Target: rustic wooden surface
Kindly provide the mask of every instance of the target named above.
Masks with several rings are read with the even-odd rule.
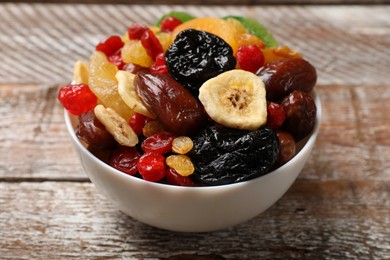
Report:
[[[191,6],[88,5],[18,4],[0,4],[0,225],[0,259],[107,259],[368,259],[390,259],[390,107],[388,103],[390,99],[390,6]],[[56,100],[58,87],[68,82],[72,76],[72,64],[79,59],[87,59],[95,44],[110,34],[121,34],[132,22],[151,23],[170,9],[187,11],[199,16],[245,15],[259,19],[273,31],[280,42],[296,48],[317,67],[319,76],[317,90],[322,100],[324,116],[316,146],[310,159],[298,179],[284,197],[266,212],[250,221],[229,229],[208,233],[174,233],[146,226],[124,215],[96,191],[82,170],[65,129],[62,109]]]

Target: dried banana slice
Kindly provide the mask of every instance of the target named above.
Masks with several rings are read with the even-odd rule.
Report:
[[[209,116],[218,123],[228,127],[246,130],[255,130],[266,123],[267,117],[267,111],[265,85],[259,77],[250,72],[236,69],[225,72],[215,77],[210,79],[203,84],[199,90],[199,98]]]
[[[124,146],[134,147],[138,142],[138,137],[136,134],[126,121],[118,114],[114,110],[110,108],[106,108],[102,105],[97,105],[94,110],[96,116],[100,122],[104,125],[107,130],[114,138],[118,143]]]
[[[125,71],[118,71],[115,76],[118,82],[118,90],[119,94],[125,103],[134,111],[150,118],[155,118],[155,116],[147,110],[138,96],[134,88],[133,82],[136,75]]]
[[[74,64],[73,73],[73,80],[74,84],[88,84],[89,76],[88,66],[83,62],[82,61],[78,61]]]

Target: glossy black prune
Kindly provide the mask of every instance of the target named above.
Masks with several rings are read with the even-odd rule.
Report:
[[[210,185],[219,185],[235,183],[251,179],[266,174],[270,169],[278,157],[279,151],[279,142],[275,132],[271,128],[264,126],[255,131],[248,131],[228,128],[218,125],[214,125],[204,129],[193,139],[194,147],[189,155],[196,169],[193,175],[194,180]]]
[[[179,33],[172,44],[165,53],[166,61],[166,65],[170,74],[180,83],[188,89],[196,98],[198,95],[200,86],[209,79],[216,76],[221,73],[235,68],[236,64],[236,59],[233,54],[233,51],[229,44],[219,37],[210,33],[193,29],[187,29]]]

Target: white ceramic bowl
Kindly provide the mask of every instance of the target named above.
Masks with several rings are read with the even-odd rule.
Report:
[[[319,96],[314,94],[317,107],[317,119],[313,133],[299,144],[300,151],[289,162],[277,169],[263,176],[244,182],[229,185],[205,187],[181,187],[150,182],[123,173],[102,162],[86,149],[76,136],[74,130],[77,123],[77,117],[71,115],[65,111],[65,119],[68,130],[83,167],[88,176],[100,192],[105,196],[122,211],[133,218],[152,226],[173,231],[190,232],[204,232],[227,228],[246,221],[260,214],[272,205],[288,190],[303,168],[313,148],[319,129],[322,111]]]

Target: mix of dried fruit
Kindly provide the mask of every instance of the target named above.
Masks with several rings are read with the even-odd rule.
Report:
[[[74,78],[71,84],[60,89],[58,99],[65,108],[80,120],[75,133],[94,154],[111,166],[127,174],[140,177],[148,181],[184,186],[222,185],[248,180],[265,174],[289,161],[296,153],[296,143],[312,132],[316,119],[316,106],[311,92],[316,83],[317,77],[315,68],[296,51],[286,46],[280,46],[271,33],[257,21],[246,17],[231,16],[222,18],[197,18],[183,12],[170,12],[157,21],[153,27],[134,23],[123,36],[112,36],[98,44],[87,65],[79,60],[74,67]]]

